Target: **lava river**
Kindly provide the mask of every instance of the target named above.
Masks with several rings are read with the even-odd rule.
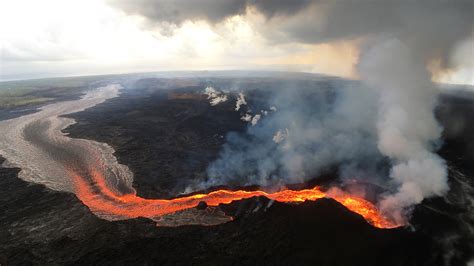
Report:
[[[163,199],[146,199],[139,197],[134,193],[124,194],[115,191],[109,187],[104,177],[99,170],[94,169],[90,174],[90,179],[79,175],[71,171],[71,175],[76,188],[76,194],[81,201],[97,214],[112,217],[128,218],[145,217],[153,219],[157,219],[161,216],[192,208],[202,201],[206,202],[210,206],[216,206],[220,204],[227,204],[233,201],[249,198],[256,196],[263,196],[276,201],[290,203],[299,203],[308,200],[316,200],[328,196],[327,193],[322,191],[318,186],[311,189],[295,190],[282,190],[278,192],[270,193],[258,190],[254,191],[234,190],[218,190],[205,194],[199,194],[171,199],[167,200]],[[392,228],[397,226],[378,212],[377,208],[370,202],[364,199],[352,196],[344,192],[339,191],[336,195],[331,195],[331,197],[345,206],[352,211],[361,215],[371,224],[376,227],[383,228]],[[87,180],[91,180],[90,184]]]

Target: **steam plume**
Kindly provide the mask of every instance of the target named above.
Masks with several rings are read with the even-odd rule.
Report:
[[[228,99],[227,95],[219,91],[218,91],[212,87],[206,87],[205,92],[206,95],[208,95],[208,98],[211,105],[214,106],[227,101]]]
[[[315,177],[330,166],[340,166],[342,174],[359,171],[368,174],[363,177],[372,176],[378,171],[377,165],[383,159],[377,149],[375,124],[376,118],[376,99],[373,93],[356,82],[349,83],[336,81],[323,81],[304,86],[288,87],[292,84],[283,84],[272,89],[273,96],[269,101],[269,105],[278,112],[269,112],[267,116],[260,116],[260,120],[257,125],[250,126],[245,134],[230,133],[227,137],[227,142],[220,153],[219,158],[208,167],[209,180],[202,186],[209,186],[226,184],[249,185],[258,184],[267,186],[299,182]],[[317,88],[320,86],[334,88],[336,91]]]
[[[430,81],[430,77],[423,62],[413,60],[419,56],[412,53],[419,53],[397,39],[388,39],[376,44],[365,52],[360,61],[359,72],[365,82],[379,93],[379,111],[377,123],[378,139],[378,148],[380,152],[390,158],[393,165],[390,174],[398,188],[396,193],[385,198],[380,204],[383,210],[391,215],[400,222],[404,219],[402,213],[404,208],[420,202],[426,197],[443,195],[448,189],[446,168],[444,160],[432,152],[435,148],[441,133],[441,129],[434,117],[433,111],[436,103],[437,89]]]
[[[238,95],[238,97],[236,103],[235,111],[239,111],[242,105],[247,105],[247,103],[245,99],[245,96],[241,91]]]

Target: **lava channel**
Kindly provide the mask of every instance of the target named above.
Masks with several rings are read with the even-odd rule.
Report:
[[[149,218],[155,220],[165,215],[192,208],[198,205],[199,202],[204,201],[210,206],[216,206],[220,204],[228,204],[234,201],[259,196],[263,196],[279,202],[292,203],[300,203],[308,200],[313,201],[321,198],[328,197],[332,198],[342,204],[350,210],[363,216],[367,222],[376,227],[381,228],[393,228],[399,226],[382,215],[372,203],[366,200],[341,191],[330,195],[322,190],[317,186],[311,189],[295,190],[282,190],[278,192],[270,193],[258,190],[254,191],[236,190],[218,190],[205,194],[199,194],[171,199],[145,199],[138,196],[134,193],[128,194],[122,194],[110,189],[104,177],[100,171],[96,170],[90,170],[90,181],[75,172],[69,171],[74,183],[76,194],[80,200],[94,212],[100,216],[112,219],[124,219],[142,217]]]

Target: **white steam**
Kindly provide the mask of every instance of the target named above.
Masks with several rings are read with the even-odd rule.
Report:
[[[259,114],[252,115],[252,111],[249,109],[247,109],[246,113],[242,114],[241,119],[243,121],[248,122],[253,126],[257,125],[257,124],[262,117],[263,116],[267,116],[270,112],[266,110],[261,110]],[[247,105],[247,100],[246,102],[245,95],[241,92],[239,92],[237,96],[236,103],[235,111],[239,111],[243,105]],[[276,107],[273,106],[269,109],[272,111],[276,111]]]
[[[226,95],[222,92],[218,91],[212,87],[206,87],[205,90],[205,94],[207,95],[211,105],[214,106],[227,101],[228,99],[227,95]]]
[[[248,126],[246,133],[230,132],[226,137],[226,143],[220,152],[218,159],[208,167],[208,181],[196,185],[197,189],[219,185],[258,185],[269,186],[302,182],[317,177],[329,167],[340,167],[341,176],[357,177],[355,173],[366,180],[375,176],[382,158],[376,146],[376,110],[374,92],[361,86],[357,82],[333,80],[329,80],[282,83],[273,87],[267,103],[270,110],[277,110],[273,106],[278,106],[278,112],[272,112],[265,116],[261,112],[254,114],[248,111],[241,118],[251,123],[258,116],[258,126]]]
[[[256,114],[255,117],[254,115],[251,121],[252,126],[255,126],[261,118],[261,115],[260,114]]]
[[[252,116],[248,113],[245,113],[241,118],[242,121],[250,122],[252,120]]]
[[[235,111],[239,111],[242,105],[247,105],[246,98],[245,100],[245,96],[241,91],[238,95],[236,103]]]
[[[400,222],[404,220],[403,212],[408,207],[421,202],[426,197],[443,195],[448,190],[446,166],[444,160],[432,152],[436,147],[436,142],[440,137],[441,129],[436,120],[433,113],[435,107],[438,91],[436,87],[430,81],[430,76],[427,72],[425,62],[418,60],[419,55],[408,46],[396,39],[387,39],[378,43],[362,54],[359,69],[362,79],[379,94],[379,111],[376,125],[378,134],[378,150],[393,161],[390,176],[398,188],[396,193],[386,197],[380,202],[381,209]]]
[[[275,143],[280,143],[284,141],[288,136],[289,135],[289,131],[287,127],[285,130],[286,131],[279,130],[276,132],[272,139]]]

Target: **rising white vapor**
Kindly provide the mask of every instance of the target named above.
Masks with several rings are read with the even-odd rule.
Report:
[[[209,96],[208,97],[209,101],[212,106],[215,106],[223,102],[226,102],[228,99],[227,95],[226,95],[222,92],[218,91],[212,87],[206,87],[204,93]]]
[[[388,39],[377,43],[362,55],[359,67],[359,71],[364,81],[380,95],[377,126],[378,134],[378,147],[381,153],[389,157],[392,161],[393,166],[390,175],[398,187],[397,192],[386,197],[380,204],[383,210],[391,215],[401,223],[404,219],[403,211],[408,207],[420,202],[426,197],[443,195],[448,189],[446,166],[444,160],[434,153],[435,145],[441,134],[441,129],[436,120],[433,112],[435,107],[438,90],[430,81],[430,76],[423,61],[417,61],[420,55],[412,54],[418,52],[407,45],[396,39]]]
[[[238,95],[236,103],[235,111],[239,111],[242,105],[247,105],[246,98],[245,100],[245,96],[241,91]]]
[[[284,141],[288,136],[289,135],[289,131],[287,127],[285,130],[286,131],[279,130],[276,132],[272,139],[275,143],[280,143]]]
[[[243,121],[250,122],[252,120],[252,116],[248,113],[247,113],[241,117],[242,122]]]
[[[255,126],[261,118],[261,115],[260,114],[256,114],[255,117],[254,115],[251,121],[252,126]]]

